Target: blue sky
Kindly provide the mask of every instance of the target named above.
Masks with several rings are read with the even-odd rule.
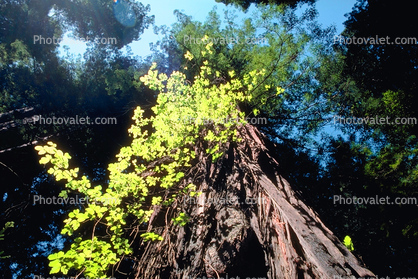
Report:
[[[204,21],[209,11],[215,6],[221,15],[226,6],[221,3],[217,3],[213,0],[183,0],[179,1],[167,0],[150,1],[152,0],[144,0],[140,1],[145,5],[149,4],[151,8],[150,14],[155,16],[155,24],[158,26],[165,25],[169,26],[176,21],[173,11],[177,9],[186,14],[192,16],[194,20]],[[343,14],[349,13],[357,0],[318,0],[316,6],[319,12],[319,16],[318,21],[324,26],[335,25],[338,33],[343,32],[343,23],[346,19]],[[158,41],[161,37],[153,33],[153,28],[151,27],[144,32],[139,41],[131,43],[130,46],[134,55],[145,56],[150,54],[149,43]],[[59,49],[63,55],[63,45],[69,46],[71,53],[78,54],[82,54],[86,49],[85,43],[67,38],[60,45]],[[233,9],[230,5],[227,9]]]

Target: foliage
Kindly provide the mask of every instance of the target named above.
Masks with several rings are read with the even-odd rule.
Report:
[[[64,125],[34,125],[27,120],[35,113],[44,117],[57,117],[78,115],[91,117],[118,112],[138,95],[132,82],[134,73],[133,66],[138,64],[124,55],[120,49],[140,36],[153,21],[153,17],[147,15],[149,8],[139,3],[124,1],[124,5],[130,6],[132,14],[136,19],[134,26],[126,27],[118,22],[113,11],[113,1],[99,1],[101,0],[68,2],[45,0],[47,1],[16,1],[4,0],[0,5],[0,74],[2,78],[2,85],[0,89],[0,113],[6,113],[2,118],[2,128],[5,140],[0,147],[0,151],[33,141],[36,138],[44,138],[56,133],[70,133],[79,127]],[[55,42],[63,38],[65,31],[71,31],[74,38],[89,40],[87,53],[83,64],[80,56],[78,60],[68,57],[67,61],[59,56],[58,43],[41,43],[35,38],[55,38]],[[21,109],[32,110],[24,121],[18,117],[22,114],[15,112]],[[102,44],[95,39],[115,39],[118,44]],[[102,25],[106,21],[106,28]],[[97,63],[90,62],[97,59]]]
[[[417,109],[412,104],[417,102],[417,77],[418,71],[416,59],[418,48],[416,43],[404,44],[396,43],[395,38],[414,38],[416,33],[411,28],[415,25],[413,12],[405,10],[403,5],[394,5],[389,1],[371,1],[359,0],[349,15],[341,38],[384,38],[389,42],[377,44],[346,44],[341,41],[335,45],[336,53],[343,58],[342,71],[340,82],[344,89],[344,94],[339,95],[334,99],[335,111],[341,117],[354,118],[388,118],[389,124],[375,125],[365,122],[361,125],[342,125],[342,129],[347,135],[346,139],[340,139],[329,144],[330,150],[327,173],[333,193],[350,196],[388,197],[393,201],[397,198],[416,197],[417,173],[418,164],[417,157],[418,144],[416,136],[417,130]],[[407,204],[399,205],[392,204],[376,206],[364,205],[349,205],[336,211],[335,224],[340,223],[345,229],[340,230],[342,235],[348,233],[357,239],[357,250],[372,269],[393,276],[400,273],[414,275],[416,271],[412,263],[416,261],[417,229],[416,207]],[[400,118],[413,122],[397,124],[391,123]]]
[[[204,61],[208,61],[208,66],[221,74],[212,82],[221,83],[230,79],[228,72],[233,70],[238,79],[260,69],[266,69],[265,78],[249,85],[248,90],[252,91],[253,99],[240,105],[240,109],[249,116],[266,117],[268,125],[259,124],[265,132],[284,141],[297,137],[301,147],[307,141],[310,134],[326,123],[324,117],[331,108],[331,101],[342,89],[336,87],[340,80],[340,57],[335,58],[331,52],[333,28],[322,28],[315,21],[317,13],[313,7],[305,7],[299,11],[289,6],[261,6],[239,24],[234,13],[230,11],[226,12],[223,20],[215,10],[210,12],[207,19],[204,23],[193,21],[191,17],[176,11],[177,21],[170,30],[160,28],[166,37],[154,48],[164,50],[168,66],[180,65],[184,70],[188,80],[193,81]],[[200,41],[203,36],[208,35],[208,41],[213,43],[214,52],[210,54],[205,54],[205,44]],[[177,52],[188,52],[195,58],[191,61],[185,59],[178,61]],[[159,61],[162,56],[161,52],[157,52]],[[204,59],[203,54],[208,55]]]
[[[216,0],[216,2],[221,2],[227,5],[233,4],[234,5],[242,7],[246,11],[252,3],[257,4],[261,4],[278,5],[282,4],[289,5],[293,7],[295,7],[298,3],[302,4],[307,3],[313,4],[316,0]]]
[[[5,231],[9,228],[14,227],[14,222],[10,221],[12,222],[7,222],[4,226],[2,230],[0,230],[0,241],[4,241]],[[2,259],[10,257],[11,256],[2,256],[3,253],[4,255],[4,251],[0,251],[0,259]]]
[[[354,251],[354,248],[352,240],[350,236],[347,235],[345,236],[343,241],[345,246],[351,251]]]
[[[359,90],[351,92],[339,103],[346,108],[346,114],[358,117],[365,117],[369,115],[378,115],[384,117],[388,115],[393,119],[397,117],[418,117],[416,106],[409,105],[417,102],[417,97],[415,93],[417,89],[418,66],[417,61],[418,46],[415,42],[403,43],[395,42],[396,38],[403,39],[414,38],[417,34],[412,30],[415,25],[413,12],[405,10],[403,5],[391,5],[390,1],[371,1],[359,0],[345,23],[346,28],[342,34],[342,38],[384,38],[389,42],[377,44],[349,44],[339,43],[334,46],[344,55],[344,67],[343,72],[346,77],[355,82]],[[416,134],[416,124],[403,127],[403,131],[398,135],[399,127],[392,126],[383,128],[382,133],[388,137],[389,142],[403,144],[408,137],[404,132]],[[384,19],[390,17],[390,22]]]
[[[152,108],[154,115],[148,118],[143,117],[144,111],[139,107],[135,110],[133,118],[135,122],[128,131],[133,139],[131,145],[122,148],[117,156],[117,162],[108,165],[109,178],[107,187],[94,186],[86,176],[79,177],[79,168],[69,169],[70,155],[57,149],[55,144],[50,142],[45,146],[37,146],[38,154],[41,155],[40,164],[51,164],[48,173],[54,176],[56,181],[65,180],[67,189],[59,195],[66,198],[69,191],[82,193],[91,202],[84,209],[76,208],[69,214],[61,233],[76,238],[67,252],[60,251],[49,256],[51,272],[67,274],[72,268],[91,277],[104,277],[110,265],[117,264],[119,258],[132,252],[126,233],[127,218],[134,217],[140,225],[149,222],[155,206],[170,204],[173,198],[178,198],[185,195],[196,196],[195,185],[189,184],[184,190],[175,187],[181,181],[195,156],[194,148],[199,140],[207,145],[206,154],[215,161],[222,155],[222,146],[228,142],[237,140],[235,126],[245,124],[244,114],[237,109],[238,102],[250,101],[252,97],[246,90],[251,83],[262,77],[264,71],[253,72],[243,80],[233,79],[234,73],[230,71],[231,81],[218,85],[211,84],[210,79],[219,76],[219,72],[213,72],[204,61],[199,74],[192,85],[187,83],[185,75],[179,72],[173,72],[170,77],[158,72],[154,63],[147,75],[141,77],[141,81],[152,89],[159,92],[156,106]],[[181,212],[178,216],[172,219],[172,224],[183,226],[187,224],[188,216]],[[141,235],[145,241],[163,240],[156,232],[146,232]],[[83,233],[89,222],[94,223],[90,239],[83,239]],[[205,48],[209,54],[213,51],[212,44],[208,43]],[[185,54],[192,60],[190,53]],[[128,197],[131,202],[125,202]]]

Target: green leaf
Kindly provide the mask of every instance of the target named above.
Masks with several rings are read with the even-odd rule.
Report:
[[[350,236],[346,235],[343,242],[344,242],[344,244],[350,251],[354,251],[354,248],[353,243]]]
[[[40,164],[47,164],[50,160],[50,158],[46,157],[42,157],[39,161]]]
[[[60,271],[61,267],[61,262],[58,260],[54,260],[49,263],[49,266],[52,268],[50,272],[51,274],[58,273]]]

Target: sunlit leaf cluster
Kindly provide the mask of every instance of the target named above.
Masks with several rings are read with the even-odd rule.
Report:
[[[169,76],[157,72],[155,63],[146,75],[140,78],[145,85],[158,92],[157,104],[152,109],[152,116],[145,118],[143,109],[139,107],[134,111],[134,123],[128,131],[132,138],[131,145],[121,148],[116,161],[108,166],[109,179],[106,186],[93,185],[88,177],[79,174],[79,168],[70,168],[70,155],[57,149],[55,144],[51,142],[44,146],[37,146],[36,149],[41,157],[40,163],[49,165],[48,173],[54,176],[57,181],[66,180],[66,189],[59,196],[66,197],[71,193],[82,193],[87,199],[89,203],[70,212],[62,230],[62,234],[75,237],[68,251],[60,251],[49,256],[51,272],[67,274],[70,270],[76,270],[90,277],[101,277],[106,275],[110,266],[116,264],[122,257],[132,253],[127,234],[128,230],[127,219],[134,217],[140,225],[149,222],[155,206],[170,206],[177,199],[186,195],[194,197],[199,195],[194,184],[188,182],[184,188],[179,186],[196,155],[195,146],[200,143],[207,147],[204,155],[214,161],[222,157],[224,144],[237,140],[236,126],[245,124],[244,113],[239,111],[237,103],[251,100],[251,96],[247,90],[251,83],[261,79],[265,71],[253,71],[242,80],[234,79],[234,73],[230,71],[231,81],[220,84],[212,84],[210,80],[219,75],[204,63],[192,85],[181,72],[174,72]],[[169,224],[185,226],[190,219],[185,212],[180,212]],[[144,230],[141,236],[144,241],[153,241],[164,240],[157,232]],[[212,45],[208,44],[206,48],[207,53],[212,53]],[[186,52],[186,57],[192,61],[193,57]]]

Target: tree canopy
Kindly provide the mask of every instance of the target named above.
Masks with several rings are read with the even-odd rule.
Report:
[[[307,3],[311,3],[309,4],[315,3],[316,0],[216,0],[216,2],[221,2],[227,5],[233,4],[234,5],[242,7],[246,11],[252,3],[257,4],[258,4],[281,5],[279,4],[289,5],[293,7],[300,3],[304,4]]]

